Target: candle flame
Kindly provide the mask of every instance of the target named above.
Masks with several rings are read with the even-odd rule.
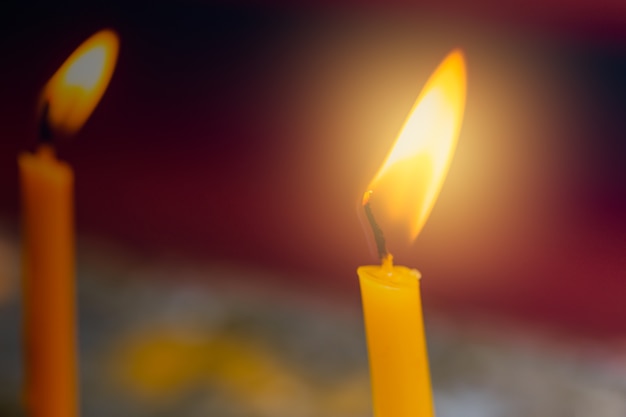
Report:
[[[47,108],[46,121],[47,125],[54,130],[67,135],[77,132],[85,123],[95,108],[107,88],[115,67],[119,48],[119,39],[115,32],[108,30],[103,30],[93,35],[81,44],[69,57],[52,77],[43,89],[41,98],[42,108]]]
[[[410,242],[415,239],[425,223],[439,193],[449,167],[456,145],[464,111],[466,88],[466,78],[464,58],[461,50],[454,50],[444,60],[429,79],[416,101],[395,143],[378,172],[370,183],[363,199],[363,204],[375,199],[382,212],[385,219],[395,224],[402,223],[409,234]]]

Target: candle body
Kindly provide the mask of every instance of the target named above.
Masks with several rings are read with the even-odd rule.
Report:
[[[78,415],[77,392],[77,359],[73,217],[73,172],[67,164],[56,160],[52,149],[44,145],[34,153],[24,153],[19,156],[18,161],[21,189],[23,224],[23,305],[24,322],[23,333],[25,348],[25,398],[28,417],[74,417]]]
[[[420,275],[418,271],[401,266],[382,265],[384,266],[361,266],[357,271],[360,281],[369,359],[374,413],[375,417],[432,417],[434,413],[423,321],[419,283]]]

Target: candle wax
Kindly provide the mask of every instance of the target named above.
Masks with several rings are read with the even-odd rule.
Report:
[[[23,224],[23,302],[24,323],[23,332],[25,348],[25,398],[28,417],[74,417],[78,415],[77,390],[76,340],[73,211],[73,172],[67,164],[56,160],[53,149],[43,144],[35,153],[22,153],[18,159],[22,202]]]
[[[374,413],[375,417],[432,417],[434,412],[424,331],[419,283],[420,273],[416,270],[401,266],[393,266],[390,255],[381,266],[360,266],[357,271],[360,281],[370,368]]]

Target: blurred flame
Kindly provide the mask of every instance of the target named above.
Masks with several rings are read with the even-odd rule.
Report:
[[[373,191],[378,206],[382,209],[382,217],[394,223],[408,223],[409,240],[414,241],[425,223],[439,193],[449,167],[456,145],[464,111],[466,88],[465,62],[461,50],[454,50],[444,60],[429,79],[416,101],[395,143],[382,166],[369,185],[362,204],[367,203]]]
[[[47,107],[46,123],[54,130],[68,135],[77,132],[87,120],[100,100],[109,83],[115,67],[119,48],[119,39],[115,32],[108,30],[103,30],[91,36],[76,49],[52,77],[43,89],[41,101],[43,106]]]

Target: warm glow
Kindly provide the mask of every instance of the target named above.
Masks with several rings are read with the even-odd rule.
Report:
[[[119,46],[118,36],[112,30],[102,30],[89,38],[75,50],[45,86],[42,95],[42,107],[46,102],[48,106],[48,124],[53,130],[67,135],[74,133],[80,129],[92,113],[105,91],[112,76],[116,63]]]
[[[444,60],[429,79],[416,101],[395,143],[382,166],[367,188],[373,192],[372,199],[377,203],[376,215],[394,223],[407,224],[406,230],[410,233],[409,237],[411,241],[416,238],[423,226],[436,200],[449,167],[457,141],[465,105],[466,83],[465,65],[462,51],[454,50]]]

